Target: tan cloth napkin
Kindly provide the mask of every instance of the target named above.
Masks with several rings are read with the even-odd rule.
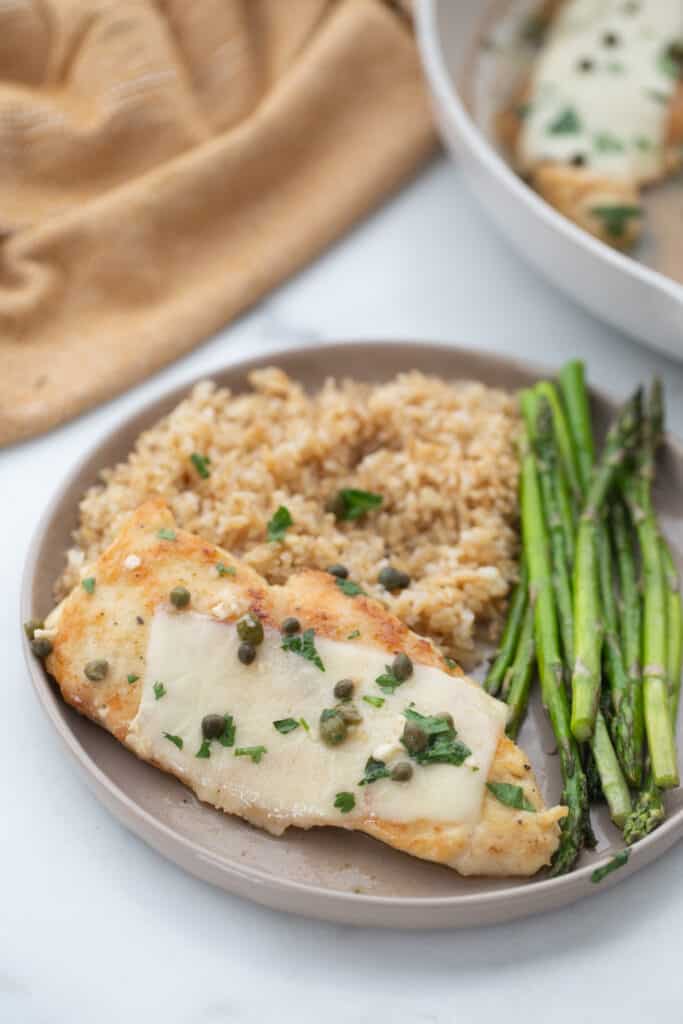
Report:
[[[0,4],[0,444],[38,433],[121,391],[196,345],[320,251],[412,171],[433,146],[433,133],[410,24],[392,5],[375,0],[16,0]]]

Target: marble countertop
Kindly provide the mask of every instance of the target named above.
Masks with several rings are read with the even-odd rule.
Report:
[[[512,354],[554,367],[573,354],[589,360],[591,381],[621,396],[646,374],[660,372],[666,383],[672,428],[683,435],[683,369],[598,323],[547,286],[507,248],[467,193],[457,171],[441,158],[404,191],[308,269],[194,353],[117,400],[47,436],[0,453],[0,515],[5,598],[0,604],[6,707],[1,719],[0,830],[0,1019],[10,1024],[115,1024],[147,1020],[173,1024],[262,1024],[269,1021],[446,1024],[522,1019],[534,1005],[555,1024],[586,1019],[621,1022],[679,1019],[683,988],[678,952],[683,934],[683,844],[625,883],[567,910],[505,926],[464,932],[404,933],[349,929],[285,916],[227,895],[187,876],[126,831],[96,801],[48,725],[30,689],[21,654],[18,627],[19,582],[28,541],[47,500],[84,450],[163,389],[250,354],[347,338],[427,339]]]

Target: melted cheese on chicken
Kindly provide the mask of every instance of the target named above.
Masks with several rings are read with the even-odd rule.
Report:
[[[670,46],[683,38],[683,5],[680,0],[571,0],[563,5],[554,19],[534,70],[519,139],[518,156],[521,170],[527,172],[544,162],[570,163],[576,161],[605,177],[639,184],[656,180],[667,172],[669,159],[666,144],[671,104],[678,82],[678,66],[668,53]]]
[[[146,670],[140,705],[126,741],[139,754],[183,778],[203,800],[231,813],[258,804],[269,832],[280,833],[291,824],[307,827],[329,821],[338,792],[351,792],[356,806],[343,816],[347,819],[377,817],[405,823],[425,818],[438,822],[475,823],[480,820],[486,780],[504,727],[507,708],[464,677],[454,679],[433,666],[415,665],[412,676],[390,693],[383,692],[375,680],[386,671],[387,653],[361,644],[318,637],[314,641],[325,671],[295,653],[283,650],[281,633],[267,629],[254,663],[244,666],[237,657],[240,641],[234,624],[220,623],[202,615],[159,609],[154,616],[146,656]],[[367,760],[373,757],[390,765],[409,756],[399,742],[406,720],[402,713],[411,703],[420,714],[437,715],[445,711],[452,715],[459,739],[472,751],[462,765],[439,763],[415,766],[411,780],[402,783],[386,778],[359,787]],[[331,748],[321,738],[318,724],[322,710],[338,704],[331,691],[339,678],[355,681],[354,704],[363,721],[348,728],[346,740]],[[212,713],[232,716],[237,730],[231,748],[213,740],[202,749],[202,717]],[[301,724],[282,735],[272,723],[289,718]],[[256,763],[249,755],[234,756],[239,749],[266,747]],[[363,700],[363,696],[384,701],[380,708]]]

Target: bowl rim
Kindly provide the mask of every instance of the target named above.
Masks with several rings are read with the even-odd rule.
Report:
[[[323,919],[340,921],[350,905],[362,911],[357,922],[345,915],[347,923],[388,925],[388,920],[372,920],[371,908],[399,911],[407,907],[440,912],[440,919],[413,927],[457,927],[457,919],[443,920],[445,912],[474,907],[486,908],[501,903],[516,911],[505,917],[512,920],[545,909],[541,906],[523,909],[533,892],[536,904],[547,895],[552,908],[552,895],[573,888],[578,891],[565,902],[574,902],[591,891],[591,874],[611,860],[615,851],[607,851],[599,861],[579,867],[561,877],[524,880],[489,892],[440,897],[391,896],[333,890],[271,874],[259,868],[223,860],[212,851],[155,818],[102,770],[76,737],[62,714],[62,700],[40,663],[33,656],[22,627],[24,658],[36,698],[68,751],[85,772],[85,782],[113,815],[163,856],[206,881],[201,864],[212,864],[224,879],[241,880],[250,892],[210,880],[224,888],[276,908],[276,902],[257,894],[277,891],[285,901],[288,894],[308,895],[317,905],[295,910],[283,903],[278,908]],[[198,373],[182,383],[176,383],[149,398],[96,439],[76,461],[50,499],[32,535],[24,566],[20,599],[20,624],[31,618],[33,582],[40,571],[39,556],[44,537],[69,490],[88,467],[93,474],[104,449],[118,431],[135,428],[138,432],[160,415],[159,407],[172,408],[201,381],[229,374],[245,374],[272,364],[274,359],[301,358],[314,351],[327,350],[352,356],[351,365],[363,365],[361,358],[370,349],[380,346],[412,354],[416,350],[445,350],[466,361],[501,366],[511,373],[541,377],[554,376],[552,369],[492,351],[482,351],[442,342],[367,339],[310,343],[237,359]],[[683,805],[632,849],[626,869],[611,876],[599,891],[619,882],[669,848],[683,833]],[[683,463],[683,442],[667,433],[665,443]],[[604,391],[590,387],[590,396],[613,406],[617,400]]]
[[[555,229],[569,241],[588,250],[593,257],[663,293],[683,307],[683,284],[598,240],[557,211],[526,184],[496,151],[470,115],[448,70],[437,15],[441,0],[416,0],[415,17],[417,39],[423,66],[429,83],[435,95],[450,111],[456,122],[461,137],[502,187],[511,193],[534,216],[541,220],[547,227]]]

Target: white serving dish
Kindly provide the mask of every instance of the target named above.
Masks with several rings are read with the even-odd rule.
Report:
[[[594,314],[648,345],[679,360],[683,359],[683,285],[602,243],[556,212],[514,173],[470,115],[462,92],[477,37],[490,14],[483,0],[415,0],[419,45],[438,124],[445,144],[458,161],[474,193],[506,237],[547,278]]]

